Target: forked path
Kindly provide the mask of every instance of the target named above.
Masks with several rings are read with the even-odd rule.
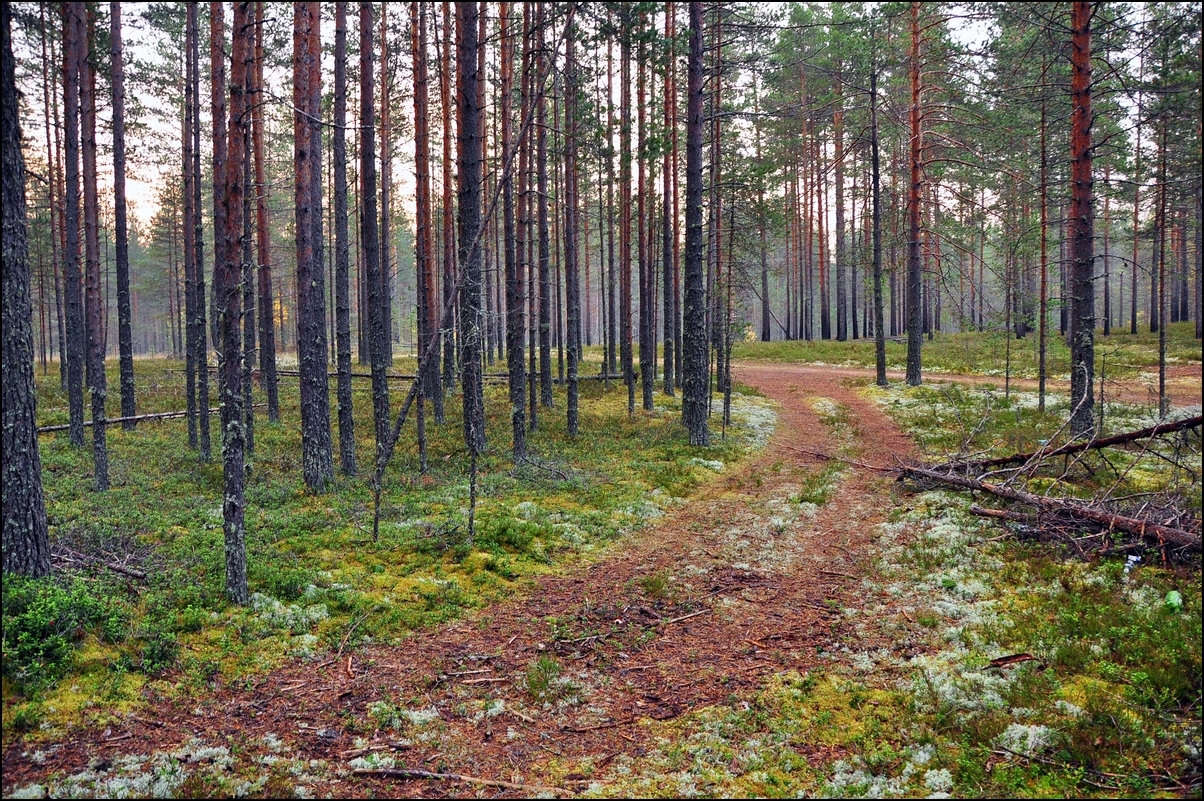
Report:
[[[173,749],[196,736],[212,744],[239,743],[240,760],[265,754],[264,738],[273,733],[290,759],[325,759],[332,768],[375,754],[409,768],[451,772],[533,786],[553,784],[570,790],[584,783],[580,769],[605,784],[609,762],[623,752],[637,757],[649,743],[641,719],[670,719],[758,688],[771,672],[808,669],[847,633],[839,607],[857,605],[874,527],[890,508],[890,479],[852,468],[834,479],[808,451],[840,452],[878,462],[911,453],[911,444],[877,407],[823,368],[742,365],[735,376],[779,403],[779,423],[768,445],[752,459],[720,476],[702,491],[591,563],[540,579],[533,591],[455,623],[419,633],[399,646],[376,646],[319,665],[295,664],[264,677],[251,686],[223,686],[196,704],[160,704],[102,736],[76,738],[35,767],[11,749],[5,756],[6,791],[53,771],[76,772],[98,757]],[[523,789],[354,775],[335,781],[329,776],[311,787],[319,796],[523,794]],[[380,702],[408,712],[388,722],[391,713]]]

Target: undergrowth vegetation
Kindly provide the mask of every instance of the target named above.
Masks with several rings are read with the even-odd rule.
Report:
[[[657,409],[628,417],[621,383],[582,382],[581,437],[568,439],[560,391],[552,409],[539,409],[539,428],[529,436],[530,459],[516,466],[509,459],[508,403],[503,383],[486,386],[489,450],[480,464],[474,538],[468,536],[469,478],[457,396],[448,396],[446,426],[427,425],[431,468],[420,475],[412,423],[407,425],[385,480],[379,541],[372,540],[372,497],[367,478],[337,476],[333,490],[319,497],[305,493],[301,479],[296,379],[281,382],[282,421],[273,425],[258,411],[246,493],[248,565],[252,604],[237,609],[224,601],[220,444],[216,415],[213,422],[214,460],[204,465],[187,445],[185,420],[141,422],[135,431],[109,428],[112,489],[102,495],[91,488],[91,451],[70,446],[65,432],[43,435],[40,442],[56,575],[44,581],[4,582],[4,738],[54,736],[69,724],[100,723],[137,702],[149,682],[160,695],[203,690],[216,678],[231,680],[260,673],[289,658],[318,659],[328,651],[374,641],[397,641],[413,630],[456,617],[521,589],[527,580],[589,553],[660,514],[767,438],[775,419],[771,403],[759,397],[735,396],[735,428],[703,452],[688,446],[676,399],[657,396]],[[182,364],[160,360],[137,360],[140,414],[184,408]],[[370,394],[366,383],[355,383],[359,464],[363,470],[373,454]],[[66,423],[65,400],[55,375],[38,377],[40,424]],[[146,576],[144,581],[105,567],[112,562]]]
[[[922,348],[923,370],[930,373],[968,374],[1003,377],[1010,368],[1012,378],[1038,378],[1038,338],[1035,333],[1018,340],[1002,331],[956,333],[938,332]],[[738,341],[733,346],[733,358],[874,368],[874,338],[841,342],[831,340],[758,342]],[[1144,331],[1132,336],[1125,331],[1095,338],[1096,353],[1107,378],[1132,378],[1157,369],[1158,334]],[[1173,365],[1200,362],[1200,345],[1194,334],[1194,323],[1171,323],[1167,329],[1167,363]],[[1069,349],[1062,337],[1050,336],[1047,345],[1047,368],[1049,377],[1068,381],[1070,365]],[[906,366],[906,340],[888,339],[886,343],[887,369],[903,371]]]

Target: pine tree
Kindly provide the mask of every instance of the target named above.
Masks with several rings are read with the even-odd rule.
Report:
[[[104,302],[100,265],[98,176],[97,171],[95,49],[90,45],[95,39],[95,13],[90,5],[87,10],[85,58],[81,61],[80,92],[82,161],[83,171],[83,211],[85,250],[85,274],[86,278],[85,309],[87,335],[86,372],[91,398],[94,475],[96,489],[103,492],[109,488],[106,418],[105,408],[106,396]]]
[[[336,344],[338,416],[340,462],[343,473],[349,476],[356,474],[356,458],[351,383],[351,350],[349,276],[350,264],[348,220],[346,135],[347,115],[347,79],[346,72],[347,4],[339,1],[336,5],[335,47],[333,155],[334,187]]]
[[[133,417],[136,413],[136,409],[130,293],[129,254],[126,207],[125,129],[124,114],[125,96],[121,17],[120,2],[110,2],[110,27],[114,186],[114,218],[116,245],[116,269],[120,373],[121,417]],[[128,430],[134,427],[134,421],[125,421],[122,427]]]
[[[296,166],[295,209],[297,252],[298,358],[299,362],[302,430],[302,463],[306,486],[312,493],[322,493],[333,478],[333,459],[330,429],[328,376],[326,366],[327,349],[322,261],[320,96],[321,92],[319,6],[317,2],[294,3],[293,74],[294,96],[294,153]]]
[[[51,573],[49,540],[37,435],[31,316],[30,273],[26,217],[25,170],[18,114],[0,114],[0,153],[4,166],[0,196],[0,253],[3,263],[2,343],[5,380],[1,383],[4,424],[1,456],[3,463],[3,524],[2,535],[3,573],[41,577]],[[17,109],[18,98],[11,35],[11,3],[0,6],[0,105],[9,110]]]
[[[702,2],[689,2],[689,51],[687,91],[686,198],[685,291],[683,309],[683,331],[682,416],[692,445],[709,445],[707,421],[709,387],[706,374],[708,340],[705,327],[706,303],[703,279],[702,197],[702,105],[703,77]]]
[[[1071,319],[1069,335],[1071,352],[1071,431],[1076,436],[1090,436],[1094,428],[1093,389],[1094,365],[1094,223],[1092,160],[1091,35],[1092,3],[1075,1],[1072,5],[1070,53],[1072,72],[1071,92],[1073,101],[1071,147],[1071,206],[1069,218],[1071,254]]]
[[[457,67],[458,165],[458,239],[461,270],[459,302],[459,341],[461,357],[463,423],[466,444],[475,459],[486,447],[481,359],[482,215],[481,203],[482,163],[481,157],[482,111],[477,105],[478,95],[477,47],[484,46],[478,42],[478,4],[474,2],[457,3]]]

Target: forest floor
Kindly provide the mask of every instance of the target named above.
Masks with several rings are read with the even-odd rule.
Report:
[[[730,782],[696,787],[666,768],[666,751],[716,727],[715,708],[736,715],[764,706],[764,693],[786,680],[813,692],[814,679],[866,654],[890,653],[904,661],[934,650],[930,642],[853,624],[868,613],[914,628],[916,612],[885,605],[866,577],[874,573],[880,525],[909,509],[910,498],[889,476],[817,460],[813,451],[883,465],[917,456],[916,445],[857,385],[873,372],[860,369],[741,363],[735,377],[778,403],[779,424],[766,447],[701,488],[691,500],[578,565],[536,579],[530,590],[447,624],[416,631],[400,645],[348,648],[317,662],[296,661],[254,678],[228,683],[216,678],[203,693],[151,701],[122,722],[33,747],[11,742],[4,755],[4,791],[90,771],[93,779],[152,754],[174,755],[158,766],[172,793],[182,796],[225,794],[231,786],[198,769],[179,782],[181,764],[247,777],[241,792],[266,795],[349,796],[647,794],[816,792],[826,786],[820,772],[842,759],[865,756],[857,738],[805,738],[795,746],[794,779],[752,771],[759,758],[755,724],[712,755]],[[1200,402],[1200,367],[1176,367],[1174,391],[1180,404]],[[873,717],[881,699],[871,690],[846,693],[864,717]],[[441,777],[405,778],[386,774],[399,769],[427,771]],[[1122,391],[1144,402],[1149,388],[1137,381]],[[938,774],[927,790],[948,789]],[[745,773],[756,773],[753,785],[737,781]]]

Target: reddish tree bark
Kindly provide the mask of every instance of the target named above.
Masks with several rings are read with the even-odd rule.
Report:
[[[1094,428],[1093,402],[1094,350],[1094,277],[1092,142],[1091,67],[1091,23],[1093,11],[1091,2],[1074,2],[1072,6],[1071,51],[1073,111],[1071,117],[1071,206],[1069,218],[1071,253],[1071,312],[1070,331],[1071,363],[1071,432],[1077,436],[1089,436]]]

